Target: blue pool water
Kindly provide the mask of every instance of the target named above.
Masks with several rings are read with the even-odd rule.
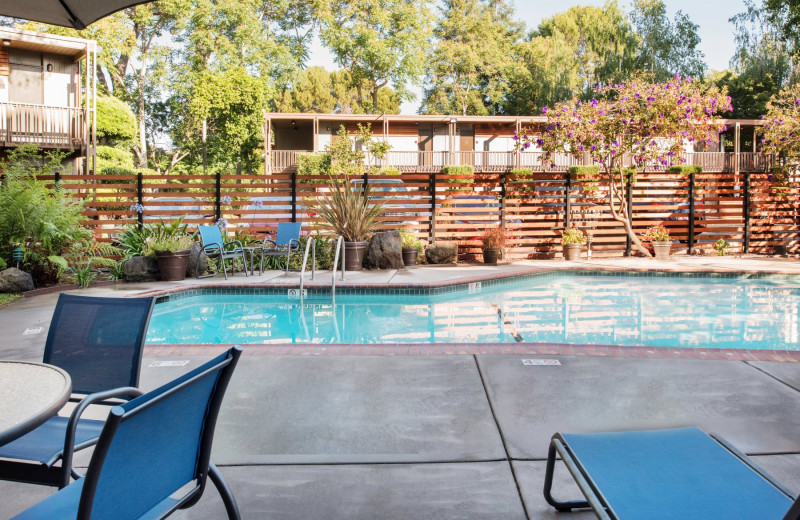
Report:
[[[302,303],[282,295],[207,294],[180,298],[156,304],[147,337],[148,344],[401,343],[512,343],[516,342],[683,347],[800,350],[800,282],[789,278],[736,278],[596,276],[556,274],[521,281],[517,280],[440,295],[338,294],[333,305],[330,295],[307,298]]]

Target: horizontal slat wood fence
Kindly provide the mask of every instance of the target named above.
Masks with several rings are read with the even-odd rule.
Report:
[[[507,168],[501,171],[480,170],[472,176],[445,175],[440,171],[407,171],[397,175],[369,175],[374,196],[384,200],[386,208],[380,219],[380,229],[413,229],[422,240],[457,240],[461,261],[479,260],[481,236],[486,229],[502,225],[509,235],[507,254],[512,259],[561,257],[560,236],[565,226],[574,224],[591,235],[593,256],[622,256],[631,249],[622,226],[610,217],[607,189],[600,184],[568,178],[565,167],[523,175],[515,175]],[[295,220],[305,222],[310,230],[322,225],[315,213],[317,202],[330,189],[327,179],[297,175],[290,171],[268,175],[62,175],[56,180],[62,190],[86,201],[85,223],[99,239],[109,241],[125,226],[184,217],[191,227],[225,218],[230,226],[262,233],[274,230],[278,222]],[[637,174],[630,202],[634,215],[634,228],[640,234],[654,224],[664,223],[673,237],[673,255],[709,250],[720,237],[730,241],[730,252],[773,253],[779,245],[791,252],[800,252],[798,232],[799,188],[775,188],[765,170],[768,160],[756,154],[740,154],[740,160],[763,171],[733,170],[734,154],[709,154],[704,160],[707,165],[718,164],[718,170],[688,176],[655,170]],[[146,208],[141,216],[130,208],[137,202]],[[353,184],[360,187],[364,181],[360,179]]]

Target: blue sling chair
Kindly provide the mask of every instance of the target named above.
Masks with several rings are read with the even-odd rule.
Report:
[[[195,266],[196,277],[199,279],[216,276],[221,268],[226,280],[227,278],[227,272],[224,260],[241,258],[245,275],[247,277],[247,263],[244,250],[241,243],[237,240],[225,242],[218,225],[202,225],[197,227],[200,235],[203,251],[208,258],[218,258],[218,267],[216,272],[201,276],[199,268],[200,259],[201,255],[198,255]],[[233,262],[231,268],[233,274]]]
[[[743,454],[717,436],[709,435],[696,428],[609,433],[555,434],[551,441],[546,468],[544,495],[547,502],[560,511],[591,507],[599,519],[632,520],[692,519],[713,520],[800,520],[800,500]],[[561,458],[587,500],[558,501],[551,494],[556,454]]]
[[[95,444],[103,426],[103,421],[80,418],[89,405],[114,403],[142,394],[138,389],[143,347],[154,298],[110,298],[90,297],[60,294],[46,339],[43,362],[61,367],[70,375],[73,391],[70,401],[78,403],[69,417],[55,416],[34,430],[0,447],[0,479],[54,486],[62,488],[70,482],[70,477],[79,477],[72,467],[73,452]]]
[[[239,512],[233,496],[216,467],[209,461],[216,421],[225,391],[241,352],[239,346],[234,348],[192,371],[146,394],[112,408],[90,462],[85,478],[80,479],[16,516],[14,520],[54,519],[107,520],[161,519],[180,509],[191,507],[201,499],[208,476],[220,492],[229,518],[240,519]]]
[[[298,222],[280,222],[278,225],[276,235],[274,240],[267,238],[263,239],[262,247],[260,251],[261,255],[260,272],[263,273],[264,267],[264,258],[267,256],[276,256],[285,257],[285,263],[284,270],[287,275],[289,268],[289,261],[291,253],[299,250],[300,244],[299,240],[301,232],[302,223]]]

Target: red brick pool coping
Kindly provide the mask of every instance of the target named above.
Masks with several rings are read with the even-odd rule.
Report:
[[[590,356],[636,358],[790,362],[800,362],[800,351],[728,349],[688,348],[637,346],[530,343],[408,344],[389,344],[243,344],[244,355],[304,355],[309,356],[348,355],[395,356],[420,355],[454,355],[499,354],[553,356]],[[732,276],[755,274],[799,275],[798,269],[743,270],[717,269],[702,267],[650,268],[642,267],[565,265],[557,267],[532,267],[511,272],[465,277],[445,281],[411,284],[391,284],[337,283],[337,287],[396,289],[429,289],[539,273],[573,271],[692,273],[727,274]],[[209,356],[217,355],[234,344],[204,345],[181,344],[177,345],[146,345],[145,352],[152,356],[184,356],[188,355]],[[299,285],[299,280],[297,284],[255,283],[199,283],[140,293],[136,296],[160,296],[190,290],[209,288],[252,288],[256,287],[287,288]],[[329,283],[309,282],[303,285],[310,288],[329,287]]]

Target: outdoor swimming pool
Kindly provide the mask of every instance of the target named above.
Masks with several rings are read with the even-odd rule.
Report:
[[[424,343],[559,343],[632,346],[800,350],[800,279],[789,277],[734,277],[593,275],[556,273],[547,275],[467,286],[462,290],[423,295],[424,291],[403,290],[390,294],[364,289],[356,293],[340,290],[333,303],[329,293],[310,295],[301,303],[288,297],[285,288],[278,294],[227,294],[216,288],[212,294],[176,295],[155,306],[147,337],[147,344]]]

